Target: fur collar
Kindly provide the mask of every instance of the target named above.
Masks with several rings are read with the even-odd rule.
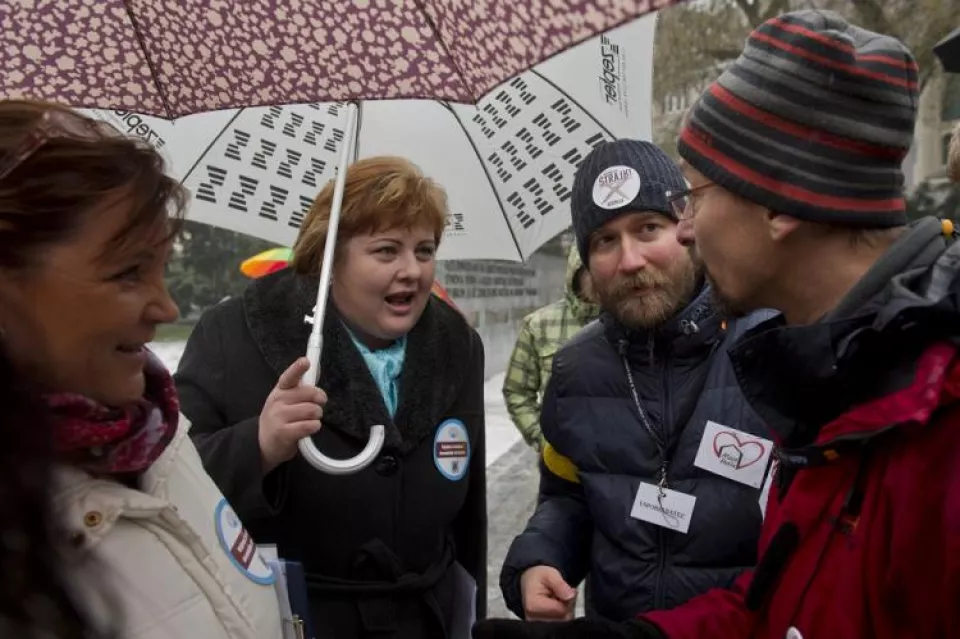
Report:
[[[329,399],[324,411],[324,425],[365,443],[371,425],[384,424],[387,430],[385,447],[407,452],[417,446],[424,437],[433,435],[438,424],[460,395],[471,364],[472,331],[458,312],[431,296],[423,315],[408,336],[406,359],[399,381],[399,402],[395,420],[391,420],[379,391],[363,359],[342,323],[331,298],[328,304],[323,333],[324,342],[319,385],[326,391]],[[254,281],[244,292],[243,303],[247,326],[264,359],[278,376],[297,358],[305,353],[310,327],[304,320],[316,303],[317,280],[286,270]]]

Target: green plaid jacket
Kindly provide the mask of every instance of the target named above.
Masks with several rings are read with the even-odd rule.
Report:
[[[535,311],[524,318],[517,340],[508,365],[502,391],[511,418],[526,442],[539,451],[542,444],[540,421],[541,400],[549,379],[554,355],[573,335],[599,315],[599,308],[582,300],[575,293],[575,282],[582,266],[575,246],[571,251],[566,274],[566,293],[564,298]]]

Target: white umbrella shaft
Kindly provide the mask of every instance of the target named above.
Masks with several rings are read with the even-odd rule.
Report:
[[[319,366],[322,347],[322,334],[332,273],[347,170],[351,157],[351,152],[356,135],[358,108],[355,103],[349,103],[346,107],[346,128],[340,154],[323,256],[317,294],[317,302],[314,312],[312,330],[308,341],[307,354],[310,366],[303,379],[304,383],[315,384],[319,377]]]
[[[319,378],[319,366],[323,345],[322,334],[335,254],[338,230],[347,172],[356,135],[358,108],[354,102],[346,105],[346,129],[341,149],[325,245],[317,294],[317,302],[313,316],[311,333],[307,345],[307,356],[311,365],[300,382],[303,384],[315,385]],[[342,460],[330,458],[319,451],[308,436],[297,443],[301,454],[312,466],[325,473],[338,475],[355,473],[368,466],[380,452],[385,438],[384,425],[373,425],[371,429],[369,441],[361,453],[354,458]]]

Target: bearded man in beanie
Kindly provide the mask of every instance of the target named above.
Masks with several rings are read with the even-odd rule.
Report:
[[[960,248],[932,217],[907,226],[901,163],[911,144],[917,103],[917,66],[911,53],[898,40],[853,26],[832,12],[807,11],[787,14],[764,23],[750,36],[744,53],[698,101],[682,131],[679,147],[691,188],[674,200],[681,217],[680,240],[696,246],[717,295],[732,316],[761,307],[777,308],[784,314],[749,331],[729,354],[741,385],[752,406],[776,432],[779,464],[769,495],[758,566],[729,589],[717,589],[672,610],[650,613],[620,626],[583,620],[561,625],[515,625],[501,620],[476,629],[476,637],[610,637],[687,639],[960,637],[960,267]]]
[[[676,242],[677,221],[667,196],[687,188],[680,170],[658,147],[645,141],[619,140],[596,147],[579,166],[573,187],[572,220],[579,253],[590,274],[602,317],[576,334],[556,355],[543,402],[541,422],[543,441],[539,503],[524,532],[514,540],[502,570],[501,587],[509,609],[526,619],[559,620],[572,616],[576,586],[588,575],[587,616],[622,621],[639,612],[674,607],[713,587],[728,586],[754,563],[762,512],[759,501],[773,446],[766,429],[739,392],[726,352],[729,343],[757,320],[739,320],[726,325],[711,306],[711,295],[688,249]]]

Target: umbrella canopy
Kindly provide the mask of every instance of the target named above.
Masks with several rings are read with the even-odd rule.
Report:
[[[960,73],[960,28],[953,31],[941,41],[935,45],[934,52],[940,60],[945,70],[951,73]]]
[[[204,111],[274,104],[393,98],[426,98],[471,103],[505,80],[589,37],[678,0],[552,0],[548,2],[519,2],[515,0],[239,0],[33,0],[0,3],[0,23],[4,32],[4,46],[0,50],[0,96],[49,99],[77,107],[121,108],[171,118]]]
[[[355,157],[399,154],[418,164],[425,174],[437,180],[448,192],[452,218],[440,245],[439,259],[486,259],[523,260],[570,225],[569,202],[574,173],[582,158],[601,141],[621,137],[651,139],[652,51],[657,16],[649,15],[568,50],[495,89],[475,107],[438,101],[392,100],[361,102],[357,137],[346,141],[345,107],[339,103],[281,106],[216,112],[187,117],[173,123],[123,111],[94,111],[101,118],[163,146],[175,173],[195,195],[188,214],[191,219],[259,237],[283,246],[292,246],[308,208],[319,190],[334,177],[344,143]]]

